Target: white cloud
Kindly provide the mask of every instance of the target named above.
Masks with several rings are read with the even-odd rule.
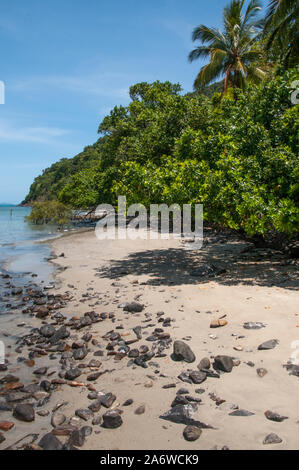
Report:
[[[0,120],[0,142],[20,142],[43,143],[53,143],[56,139],[65,135],[69,133],[67,130],[58,128],[44,127],[21,127],[13,123],[9,122],[4,122],[4,120]]]
[[[125,75],[109,73],[100,73],[100,74],[65,76],[39,76],[27,78],[13,82],[9,86],[12,90],[25,93],[28,92],[42,92],[51,89],[58,91],[62,91],[96,96],[101,97],[125,99],[128,98],[128,93],[130,78]]]

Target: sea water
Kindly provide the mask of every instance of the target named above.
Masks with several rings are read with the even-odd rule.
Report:
[[[40,243],[46,240],[57,236],[57,231],[55,226],[35,225],[28,222],[25,217],[31,213],[31,208],[8,205],[0,205],[0,270],[18,274],[37,274],[39,279],[45,281],[48,279],[53,269],[50,264],[46,262],[46,258],[50,256],[50,247],[45,243]]]

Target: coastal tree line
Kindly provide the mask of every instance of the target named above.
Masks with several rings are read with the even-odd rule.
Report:
[[[299,191],[298,137],[299,133],[298,106],[290,101],[298,75],[298,14],[299,2],[288,0],[271,0],[264,14],[258,0],[234,0],[223,10],[223,30],[200,25],[195,28],[192,35],[195,45],[189,56],[190,62],[204,57],[207,62],[196,75],[193,93],[183,94],[180,85],[168,82],[138,83],[130,88],[131,103],[127,106],[116,106],[101,122],[98,129],[100,136],[97,142],[72,159],[63,159],[53,165],[36,178],[24,202],[31,203],[53,200],[65,205],[67,212],[70,207],[84,209],[94,207],[101,203],[116,203],[118,194],[126,196],[129,204],[138,202],[147,205],[154,203],[203,203],[205,220],[242,231],[248,235],[265,235],[272,231],[292,235],[298,231],[299,211],[298,207]],[[31,219],[38,221],[35,206]]]

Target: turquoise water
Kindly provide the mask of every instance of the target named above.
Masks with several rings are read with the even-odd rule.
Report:
[[[47,280],[52,272],[52,268],[44,259],[50,255],[50,249],[48,245],[36,243],[38,241],[45,240],[57,236],[56,227],[46,226],[36,226],[28,223],[24,218],[31,213],[31,208],[6,205],[0,205],[0,266],[4,269],[14,273],[33,273],[38,274],[40,280]]]

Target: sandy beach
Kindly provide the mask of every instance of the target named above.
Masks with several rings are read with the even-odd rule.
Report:
[[[232,235],[219,234],[207,229],[203,248],[199,250],[186,249],[181,240],[125,240],[99,241],[93,232],[76,234],[53,241],[52,248],[57,258],[53,261],[58,268],[55,280],[55,295],[61,295],[66,304],[41,318],[19,312],[2,318],[0,340],[5,341],[8,363],[5,370],[0,371],[0,420],[15,424],[9,431],[0,431],[5,439],[0,445],[0,449],[21,447],[31,442],[36,446],[44,435],[53,431],[62,444],[68,441],[71,430],[65,426],[70,424],[77,430],[88,427],[80,444],[80,449],[184,449],[188,450],[233,449],[299,449],[299,407],[298,402],[299,378],[283,367],[299,347],[299,325],[297,263],[279,252],[254,247]],[[159,418],[170,410],[175,398],[178,404],[188,403],[196,404],[193,419],[213,428],[203,429],[199,438],[191,443],[182,436],[186,425]],[[51,385],[39,389],[17,401],[32,403],[35,410],[35,421],[23,422],[11,415],[16,402],[6,400],[12,392],[22,393],[29,384],[40,386],[41,381],[48,381]],[[103,394],[114,394],[110,408],[117,410],[122,422],[118,428],[108,429],[102,426],[102,416],[110,409],[103,405],[84,419],[75,414],[78,409],[86,410]],[[21,338],[44,325],[53,325],[57,331],[64,323],[69,332],[60,351],[44,339],[37,338],[30,344],[24,344]],[[190,347],[196,359],[190,363],[173,356],[173,343],[178,340]],[[197,366],[203,358],[208,358],[211,364],[202,383],[194,383],[189,374],[200,370]],[[215,356],[228,356],[234,364],[230,373],[213,366]],[[87,312],[94,312],[101,317],[79,329],[77,325]],[[154,353],[144,362],[139,364],[133,361],[146,350],[145,345]],[[126,311],[126,302],[141,304],[142,310],[136,313]],[[65,372],[76,367],[80,375],[71,381],[65,379]],[[273,432],[282,442],[264,444],[264,439]],[[259,345],[270,340],[277,340],[272,349],[258,350]],[[260,329],[244,328],[247,322],[261,322]],[[72,353],[84,349],[84,354],[75,360]],[[19,356],[33,359],[34,364],[18,360]],[[17,441],[30,433],[36,434],[15,445]],[[96,380],[90,380],[90,374],[101,372]],[[210,328],[218,319],[223,326]],[[9,390],[8,383],[22,384]],[[267,417],[265,411],[271,411],[276,415]],[[6,380],[7,375],[14,375],[14,380]],[[4,403],[13,405],[5,411]],[[204,272],[211,265],[212,271]]]

